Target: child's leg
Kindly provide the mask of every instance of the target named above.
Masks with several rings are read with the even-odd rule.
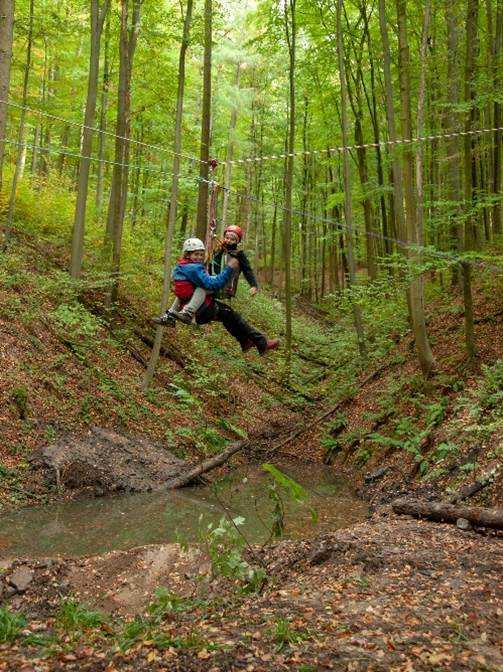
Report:
[[[181,302],[179,298],[177,297],[176,296],[171,306],[168,310],[171,311],[176,311],[180,310]]]
[[[190,300],[183,308],[181,312],[186,313],[192,316],[196,313],[198,309],[202,306],[206,298],[207,293],[205,289],[198,287],[196,287],[192,296]]]

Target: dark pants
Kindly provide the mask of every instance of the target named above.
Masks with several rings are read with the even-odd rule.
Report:
[[[220,321],[228,332],[238,341],[242,348],[250,341],[255,345],[258,351],[262,353],[266,350],[267,339],[264,335],[246,322],[242,316],[225,303],[216,300],[208,305],[203,305],[198,311],[196,315],[196,322],[199,324],[205,324],[211,321]]]

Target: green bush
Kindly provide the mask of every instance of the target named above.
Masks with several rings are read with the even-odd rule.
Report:
[[[17,614],[9,610],[9,607],[0,607],[0,644],[13,642],[26,625],[26,618],[21,614]]]

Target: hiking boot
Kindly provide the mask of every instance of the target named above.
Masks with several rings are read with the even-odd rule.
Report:
[[[254,342],[251,340],[249,339],[246,341],[241,345],[242,351],[244,353],[248,351],[255,346]]]
[[[175,317],[172,315],[170,311],[168,311],[161,316],[152,318],[152,322],[158,325],[162,326],[166,326],[175,327],[176,323]]]
[[[259,351],[260,355],[264,355],[267,351],[276,349],[279,347],[280,343],[280,339],[276,338],[277,339],[271,339],[266,341],[265,347],[261,348]]]
[[[193,320],[193,314],[187,311],[181,310],[183,311],[178,311],[170,309],[169,312],[172,317],[188,325],[192,324]]]

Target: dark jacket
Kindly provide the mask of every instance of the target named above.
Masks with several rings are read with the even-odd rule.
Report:
[[[230,281],[226,284],[221,294],[224,297],[231,297],[235,296],[241,271],[250,287],[258,287],[257,281],[247,256],[244,251],[236,249],[236,246],[229,246],[215,253],[210,266],[210,274],[217,277],[221,270],[223,264],[225,264],[227,255],[231,255],[237,259],[239,263],[239,269],[233,271]]]

